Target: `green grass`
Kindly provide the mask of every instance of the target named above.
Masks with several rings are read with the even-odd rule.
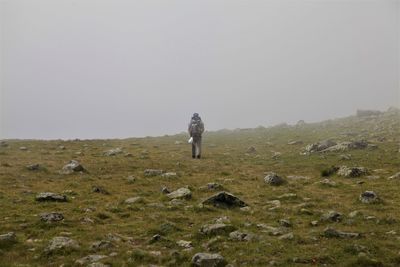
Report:
[[[116,266],[133,266],[155,264],[163,266],[189,266],[191,257],[197,252],[206,252],[204,245],[212,239],[198,233],[201,226],[225,215],[238,230],[256,234],[260,239],[248,242],[233,241],[224,236],[213,242],[209,249],[224,256],[227,261],[235,266],[265,266],[274,261],[280,266],[304,266],[311,265],[342,266],[399,266],[400,202],[399,181],[385,179],[400,171],[399,139],[400,135],[400,115],[386,114],[378,118],[364,119],[352,117],[299,126],[285,126],[205,133],[203,141],[203,159],[191,160],[191,147],[186,144],[187,136],[183,135],[115,140],[38,141],[8,140],[9,147],[0,147],[0,234],[14,231],[19,239],[16,244],[0,248],[0,266],[61,266],[73,266],[76,260],[90,254],[118,254],[101,261]],[[378,149],[352,150],[343,153],[351,154],[351,160],[340,160],[341,152],[320,153],[301,155],[302,149],[308,144],[329,138],[339,141],[363,139],[378,145]],[[216,182],[251,206],[251,211],[197,206],[203,199],[215,192],[199,188],[210,182]],[[50,240],[64,232],[81,244],[81,250],[66,254],[44,255],[43,251]],[[256,225],[262,223],[277,227],[279,219],[288,219],[293,223],[294,240],[281,240],[264,232]],[[367,167],[378,179],[337,177],[329,168],[342,165]],[[164,186],[172,190],[187,186],[192,190],[192,198],[180,206],[169,206],[169,199],[160,192]],[[310,180],[290,180],[279,188],[264,184],[263,178],[269,170],[283,177],[290,175],[309,176]],[[343,231],[362,232],[363,238],[346,240],[322,237],[321,233],[328,225]],[[65,203],[40,203],[33,201],[36,193],[46,191],[61,193],[66,191],[69,201]],[[115,247],[97,252],[90,251],[90,243],[105,239],[109,233],[124,237],[118,241],[113,241]],[[87,169],[87,173],[66,175],[58,174],[62,167],[72,159],[76,159]],[[311,221],[320,219],[321,215],[330,210],[336,210],[344,215],[343,221],[338,223],[320,222],[318,226],[310,226]],[[373,190],[383,199],[383,203],[368,205],[358,202],[358,197],[364,190]],[[53,211],[62,212],[66,220],[50,225],[40,221],[38,214]],[[179,176],[170,178],[144,176],[143,171],[148,168],[176,172]],[[282,208],[271,210],[269,202],[286,193],[296,193],[297,197],[280,199]],[[103,151],[120,146],[125,153],[132,153],[132,158],[121,155],[106,157]],[[181,239],[193,242],[193,250],[185,251],[175,243]],[[336,187],[321,186],[319,182],[326,175],[337,183]],[[28,171],[25,165],[39,163],[44,167],[37,171]],[[92,186],[99,186],[109,191],[109,195],[92,192]],[[123,200],[137,196],[142,197],[142,201],[128,205]],[[347,214],[358,209],[363,215],[350,219]],[[161,241],[150,242],[155,233],[164,237]],[[304,144],[288,145],[289,140],[302,140]],[[246,154],[249,146],[254,146],[258,153]],[[300,213],[302,206],[313,214]],[[94,223],[82,223],[85,217],[90,218]],[[137,179],[130,183],[127,176],[133,176]],[[280,152],[281,156],[273,158],[274,152]],[[25,145],[29,151],[18,150]],[[65,150],[58,149],[60,145],[66,146]],[[386,234],[393,230],[398,234]],[[179,146],[174,141],[183,141]],[[375,216],[371,220],[364,216]],[[357,251],[362,246],[365,251]]]

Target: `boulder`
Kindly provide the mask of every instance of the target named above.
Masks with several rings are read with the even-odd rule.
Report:
[[[368,174],[368,170],[364,167],[352,167],[342,166],[338,169],[337,174],[340,176],[348,177],[352,178],[357,177]]]
[[[284,184],[286,181],[275,173],[274,172],[270,172],[264,177],[264,181],[268,184],[274,186],[278,186]]]
[[[327,139],[329,140],[318,141],[320,142],[310,144],[305,147],[305,151],[308,153],[310,153],[319,152],[324,150],[330,147],[337,145],[337,143],[332,140]]]
[[[247,206],[247,204],[234,195],[223,191],[213,195],[202,202],[203,205],[212,205],[216,207],[227,208],[239,207],[243,207]]]
[[[17,242],[16,234],[14,232],[10,232],[5,234],[0,234],[0,247],[2,246],[6,246],[11,245]]]
[[[76,172],[83,172],[87,171],[85,169],[79,162],[75,160],[72,160],[62,168],[61,173],[64,174],[70,174]]]
[[[381,201],[377,194],[375,192],[371,191],[366,191],[361,194],[360,193],[359,200],[363,203],[369,204],[372,203],[377,203]]]
[[[166,195],[171,199],[190,199],[192,194],[190,190],[187,188],[180,188]]]
[[[219,254],[201,253],[197,253],[192,257],[192,261],[191,261],[193,266],[202,267],[223,267],[227,265],[227,264],[224,258]]]
[[[60,202],[67,202],[67,196],[54,193],[50,192],[42,192],[37,195],[36,194],[35,200],[39,202],[47,201]]]

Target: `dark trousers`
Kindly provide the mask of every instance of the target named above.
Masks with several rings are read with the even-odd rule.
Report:
[[[193,136],[192,151],[192,157],[195,158],[200,158],[201,156],[201,146],[202,140],[201,136]]]

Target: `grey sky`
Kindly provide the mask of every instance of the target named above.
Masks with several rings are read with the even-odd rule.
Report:
[[[399,106],[400,100],[399,70],[400,52],[400,1],[250,1],[238,0],[166,1],[86,1],[34,1],[2,0],[0,6],[1,39],[0,43],[1,117],[0,134],[1,138],[106,138],[170,134],[185,131],[192,112],[199,112],[209,130],[228,128],[267,126],[283,122],[293,123],[298,120],[315,121],[353,114],[357,108],[386,109],[390,106]]]

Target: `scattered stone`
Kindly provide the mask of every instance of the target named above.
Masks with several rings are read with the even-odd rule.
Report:
[[[161,193],[165,194],[169,194],[170,192],[170,190],[166,187],[162,187],[161,189]]]
[[[137,179],[133,176],[128,176],[127,179],[128,183],[134,183],[136,180]]]
[[[344,216],[340,213],[335,211],[328,211],[328,212],[322,215],[321,220],[324,221],[338,222],[342,221],[343,217]]]
[[[340,176],[349,177],[354,178],[352,177],[357,177],[368,174],[368,170],[366,168],[362,167],[353,167],[341,166],[337,172],[338,175]]]
[[[236,230],[236,229],[233,225],[221,223],[217,223],[215,224],[207,224],[202,226],[200,230],[200,233],[210,236],[219,235],[227,235],[232,232]]]
[[[92,188],[92,192],[97,193],[108,195],[110,194],[106,189],[100,186],[93,186]]]
[[[390,180],[395,179],[400,179],[400,172],[397,173],[387,178]]]
[[[360,233],[344,232],[336,230],[332,228],[329,227],[324,230],[323,235],[328,238],[357,238],[361,237],[361,235]]]
[[[319,224],[320,223],[316,220],[312,221],[310,223],[311,226],[318,226]]]
[[[175,144],[176,145],[180,145],[184,142],[180,141],[175,141],[174,145]]]
[[[285,183],[285,180],[279,176],[275,173],[274,172],[270,172],[264,177],[264,181],[268,184],[272,185],[273,186],[277,186],[281,185]]]
[[[227,265],[227,264],[224,258],[219,254],[202,253],[198,253],[193,256],[192,260],[192,264],[195,266],[202,267],[223,267]]]
[[[123,152],[124,151],[120,148],[114,148],[116,149],[111,149],[107,151],[104,152],[104,155],[107,156],[115,156],[119,154],[122,154]]]
[[[273,206],[267,209],[272,210],[279,209],[281,207],[281,203],[280,200],[271,200],[273,201],[269,201],[266,203],[270,205]]]
[[[0,236],[0,246],[5,246],[12,245],[12,244],[17,242],[16,234],[13,232],[8,232],[10,233],[2,234]]]
[[[115,246],[109,241],[105,240],[100,240],[102,241],[97,241],[92,243],[90,246],[91,250],[92,250],[96,251],[109,249]]]
[[[297,140],[293,141],[289,141],[288,144],[289,145],[298,145],[303,144],[303,141]]]
[[[168,173],[163,173],[161,176],[165,178],[173,178],[177,177],[177,173],[173,172],[166,172]]]
[[[351,158],[352,158],[350,154],[343,154],[339,156],[339,159],[342,160],[351,160]]]
[[[166,195],[171,199],[177,199],[175,198],[182,199],[190,199],[192,195],[191,191],[187,188],[183,187],[185,188],[180,188]]]
[[[185,203],[183,200],[179,199],[173,199],[168,203],[172,206],[176,206],[175,207],[179,206],[183,206]]]
[[[188,249],[192,248],[193,246],[191,241],[179,240],[178,242],[177,240],[177,245],[183,248]]]
[[[308,153],[310,153],[319,152],[324,150],[328,148],[336,145],[337,143],[332,140],[324,140],[316,143],[310,144],[305,147],[305,151]]]
[[[37,195],[36,194],[35,200],[40,202],[47,201],[64,202],[68,201],[67,200],[67,197],[64,195],[62,195],[50,192],[42,192]]]
[[[362,215],[362,212],[357,210],[355,211],[353,211],[349,213],[348,217],[350,218],[354,218],[358,216]]]
[[[60,237],[54,237],[50,242],[48,246],[46,247],[45,252],[49,254],[57,252],[65,251],[78,250],[80,247],[78,243],[74,240],[67,237],[63,237],[59,236]]]
[[[221,216],[223,217],[220,217],[214,220],[215,223],[222,223],[227,224],[231,223],[231,219],[230,221],[229,217],[225,216]]]
[[[57,147],[59,148],[57,149],[61,150],[65,150],[67,148],[65,146],[61,145]]]
[[[365,191],[360,195],[359,200],[363,203],[369,204],[372,203],[376,203],[381,201],[377,194],[375,192],[371,191]]]
[[[255,235],[254,234],[246,233],[238,231],[234,231],[229,234],[229,238],[232,240],[239,241],[250,241],[254,239],[255,237]]]
[[[26,151],[29,149],[27,147],[23,146],[22,145],[19,149],[22,151]]]
[[[330,152],[345,151],[353,149],[364,149],[370,146],[365,140],[362,140],[360,141],[346,142],[342,142],[333,146],[327,148],[321,151],[322,152]]]
[[[277,197],[279,199],[283,200],[292,199],[296,199],[298,197],[297,194],[293,193],[287,193],[283,194]]]
[[[63,167],[61,173],[64,174],[70,174],[76,172],[86,172],[85,168],[77,161],[75,160],[71,160],[70,162]]]
[[[281,236],[277,238],[280,240],[292,240],[294,239],[294,235],[291,231],[290,233],[284,234]]]
[[[29,164],[31,165],[27,165],[26,168],[31,171],[35,171],[39,170],[41,166],[38,164]]]
[[[109,257],[105,255],[89,255],[87,256],[75,261],[75,264],[80,265],[88,265],[86,264],[97,262],[103,259]]]
[[[144,171],[144,175],[149,177],[154,176],[159,176],[163,174],[164,172],[163,170],[155,169],[147,169]]]
[[[281,219],[278,221],[281,226],[286,227],[292,227],[292,223],[288,220],[284,219]]]
[[[282,235],[286,233],[287,233],[288,229],[284,227],[275,227],[267,225],[268,224],[260,223],[262,224],[257,224],[257,227],[262,228],[264,233],[265,232],[269,234],[269,235],[276,236]]]
[[[138,196],[136,197],[132,197],[125,200],[125,204],[130,204],[139,203],[143,201],[142,197]]]
[[[324,178],[321,182],[320,180],[320,184],[325,186],[334,187],[337,185],[336,182],[327,178],[325,180]]]
[[[0,147],[8,147],[9,146],[7,142],[3,140],[4,141],[0,141]]]
[[[223,208],[243,207],[247,206],[247,204],[234,195],[224,191],[223,191],[213,195],[202,202],[203,205],[212,205],[216,207]]]
[[[48,223],[52,223],[62,221],[64,218],[63,214],[55,212],[50,212],[52,213],[42,213],[39,215],[41,220],[44,222]]]
[[[246,153],[250,154],[254,154],[258,152],[257,151],[255,147],[251,146],[246,150]]]
[[[223,188],[224,187],[220,184],[213,182],[214,183],[209,183],[205,186],[200,187],[200,190],[222,190]]]

